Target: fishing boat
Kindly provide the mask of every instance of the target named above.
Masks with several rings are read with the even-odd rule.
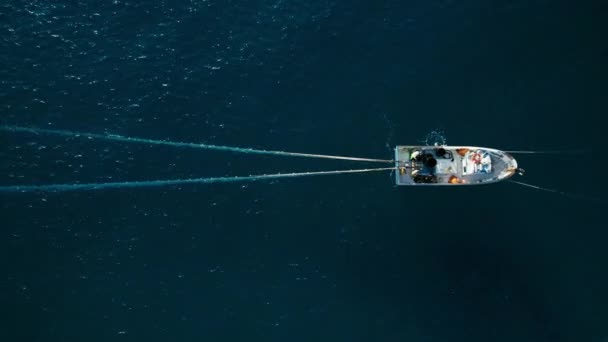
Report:
[[[490,148],[467,146],[395,146],[396,185],[403,186],[410,186],[414,185],[431,186],[472,185],[493,183],[508,179],[516,173],[523,174],[523,170],[518,168],[517,161],[509,153],[495,149]]]
[[[394,159],[380,159],[257,149],[238,147],[153,139],[119,135],[82,132],[43,128],[0,125],[0,131],[15,133],[27,133],[37,135],[53,135],[66,138],[75,138],[104,140],[122,143],[133,143],[149,145],[166,146],[184,149],[199,149],[275,156],[328,159],[387,164],[392,165],[384,167],[301,172],[279,173],[255,175],[149,180],[88,183],[76,182],[60,184],[50,184],[0,185],[0,193],[51,192],[99,190],[122,188],[133,188],[217,183],[248,182],[273,179],[388,171],[395,172],[395,181],[397,186],[450,186],[488,184],[505,180],[522,186],[575,198],[582,198],[603,202],[604,200],[582,195],[571,194],[555,189],[547,188],[510,179],[515,173],[523,175],[523,171],[511,154],[562,154],[585,153],[585,150],[523,150],[503,151],[485,147],[433,145],[417,146],[410,145],[396,146],[394,152]]]

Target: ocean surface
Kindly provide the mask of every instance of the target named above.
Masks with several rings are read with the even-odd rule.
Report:
[[[510,183],[443,189],[396,188],[389,172],[324,176],[251,182],[65,192],[0,193],[0,341],[545,341],[608,342],[608,269],[606,117],[608,110],[608,5],[605,1],[349,0],[29,1],[7,0],[0,5],[0,124],[296,152],[391,159],[393,145],[422,143],[430,132],[439,131],[449,144],[484,146],[507,150],[586,149],[587,154],[517,155],[519,163],[528,173],[517,180],[578,195],[574,197],[540,191]],[[359,162],[251,155],[71,137],[0,131],[0,186],[154,180],[379,167]]]

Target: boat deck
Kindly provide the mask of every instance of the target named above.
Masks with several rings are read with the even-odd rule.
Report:
[[[466,185],[496,182],[511,176],[517,167],[516,161],[508,154],[498,150],[485,148],[473,147],[421,146],[396,146],[395,151],[396,181],[396,185]]]

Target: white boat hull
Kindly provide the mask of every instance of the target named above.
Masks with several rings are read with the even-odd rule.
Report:
[[[501,181],[509,178],[515,174],[518,168],[516,160],[507,152],[489,148],[468,146],[408,146],[395,146],[396,185],[403,186],[446,186],[487,184]]]

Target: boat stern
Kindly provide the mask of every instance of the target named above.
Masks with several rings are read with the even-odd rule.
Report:
[[[411,175],[410,150],[407,146],[396,146],[394,151],[395,169],[396,167],[395,178],[396,185],[413,185],[414,183]]]

